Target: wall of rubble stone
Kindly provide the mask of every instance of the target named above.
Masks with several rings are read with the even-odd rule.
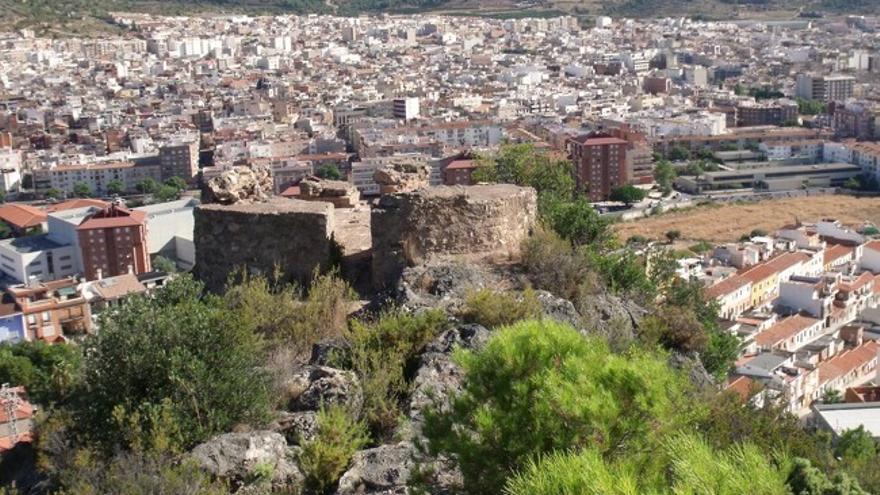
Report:
[[[272,273],[276,265],[280,268],[285,280],[308,281],[315,268],[327,268],[338,251],[331,239],[334,223],[334,208],[330,203],[294,200],[276,197],[266,202],[238,203],[229,205],[207,204],[199,206],[195,211],[195,223],[194,236],[196,255],[195,275],[204,281],[209,290],[219,291],[223,289],[229,273],[240,267],[245,267],[252,273]]]
[[[384,288],[396,282],[405,267],[445,260],[473,261],[486,260],[497,262],[519,259],[521,242],[528,236],[535,224],[537,213],[536,192],[530,188],[499,184],[470,186],[439,186],[416,191],[384,195],[372,210],[371,225],[373,244],[373,280],[376,288]]]

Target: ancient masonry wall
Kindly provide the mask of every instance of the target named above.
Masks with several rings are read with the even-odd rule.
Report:
[[[236,203],[231,205],[209,204],[199,206],[195,211],[195,224],[194,235],[196,254],[195,275],[204,281],[209,290],[222,291],[229,274],[240,267],[245,267],[251,273],[271,274],[276,266],[280,268],[285,279],[305,282],[309,280],[314,270],[328,268],[337,252],[331,237],[334,225],[334,208],[330,203],[293,200],[275,197],[266,202]]]
[[[373,244],[372,278],[376,288],[385,288],[397,280],[405,267],[431,262],[451,259],[484,260],[496,262],[519,259],[521,242],[528,236],[535,224],[537,213],[536,193],[533,189],[507,185],[479,185],[475,186],[439,186],[416,191],[384,195],[372,210],[371,225]]]

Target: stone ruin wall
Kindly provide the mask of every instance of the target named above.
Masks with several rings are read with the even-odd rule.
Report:
[[[371,222],[373,253],[372,269],[375,288],[384,288],[395,282],[405,267],[437,261],[459,260],[501,262],[519,260],[521,242],[526,239],[534,227],[537,215],[537,199],[534,189],[501,184],[469,186],[441,186],[383,196],[372,211]]]
[[[277,266],[281,269],[284,279],[307,282],[316,268],[327,269],[337,252],[332,237],[334,226],[334,207],[330,203],[305,201],[274,197],[265,202],[244,202],[227,205],[205,204],[196,208],[194,237],[197,263],[194,271],[210,291],[222,291],[230,272],[245,266],[250,273],[272,274]]]

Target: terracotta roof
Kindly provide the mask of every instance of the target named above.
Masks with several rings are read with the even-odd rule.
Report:
[[[473,160],[457,160],[450,162],[446,169],[447,170],[470,169],[476,169],[478,164]]]
[[[18,203],[10,203],[0,206],[0,219],[16,228],[23,229],[37,227],[47,220],[47,216],[45,212],[35,207],[29,205]]]
[[[864,244],[864,248],[869,249],[880,252],[880,240],[872,240]]]
[[[134,274],[127,273],[118,276],[110,277],[97,281],[92,284],[92,288],[105,300],[112,300],[119,299],[128,295],[146,292],[147,288],[140,282]]]
[[[596,137],[583,136],[579,137],[573,138],[573,140],[583,145],[588,146],[617,145],[624,145],[629,144],[624,140],[619,138],[611,137]]]
[[[724,389],[736,393],[744,401],[749,399],[755,382],[750,378],[746,376],[739,376],[730,382]]]
[[[823,252],[823,260],[824,266],[843,257],[851,255],[853,248],[848,246],[841,245],[837,244],[827,248]]]
[[[751,283],[751,281],[740,275],[734,275],[723,280],[708,288],[705,292],[707,297],[714,298],[725,296]]]
[[[874,276],[868,272],[864,272],[854,280],[850,282],[841,282],[838,286],[841,291],[848,292],[857,290],[863,287],[869,283],[874,280]]]
[[[142,226],[146,218],[146,212],[138,210],[132,210],[122,207],[111,205],[112,206],[96,212],[82,222],[76,229],[81,230],[101,229],[131,226]]]
[[[46,207],[45,209],[47,213],[52,213],[67,210],[93,206],[93,207],[104,208],[108,207],[110,204],[102,200],[86,198],[77,198]]]
[[[877,358],[880,343],[873,341],[865,343],[858,347],[843,352],[819,365],[819,381],[820,385],[824,384],[839,377],[847,374],[868,363],[873,359]]]
[[[771,347],[783,341],[796,335],[802,331],[820,322],[820,320],[800,315],[794,315],[778,322],[755,336],[755,341],[758,345]]]
[[[300,195],[301,192],[299,184],[290,186],[280,193],[281,196],[289,198],[296,197]]]

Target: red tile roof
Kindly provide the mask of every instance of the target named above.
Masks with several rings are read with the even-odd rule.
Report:
[[[0,219],[14,227],[20,229],[25,229],[39,226],[48,219],[45,212],[35,207],[26,204],[16,203],[10,203],[0,206]]]
[[[855,370],[868,363],[873,359],[877,358],[880,343],[873,341],[865,343],[858,347],[843,352],[819,365],[819,381],[820,385],[850,373]]]
[[[853,252],[853,248],[851,247],[838,244],[827,248],[823,252],[823,262],[825,266],[845,256],[849,256]]]
[[[734,275],[723,280],[708,288],[705,292],[707,297],[714,298],[725,296],[751,283],[748,279],[740,275]]]
[[[77,198],[49,206],[45,208],[47,213],[52,213],[67,210],[92,206],[104,209],[105,208],[111,205],[107,202],[98,199],[82,198]]]
[[[758,345],[763,346],[771,347],[796,335],[800,332],[820,322],[820,320],[800,315],[794,315],[778,322],[755,336],[755,341]]]
[[[131,210],[119,206],[111,205],[111,206],[95,213],[84,220],[77,228],[77,230],[83,230],[100,229],[143,225],[146,218],[146,213],[138,210]]]
[[[450,163],[446,168],[446,170],[471,169],[477,168],[477,163],[473,160],[455,160]]]

